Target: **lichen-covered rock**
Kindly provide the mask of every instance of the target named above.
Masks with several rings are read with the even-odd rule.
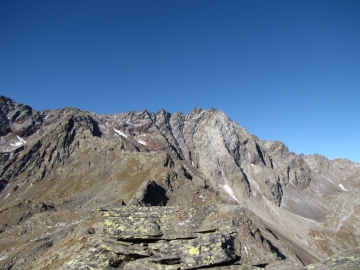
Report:
[[[259,264],[281,259],[281,246],[276,246],[276,239],[272,239],[273,243],[266,239],[257,226],[258,222],[244,206],[220,204],[211,206],[193,207],[155,207],[127,206],[111,209],[101,209],[103,217],[103,233],[100,243],[90,246],[80,253],[73,256],[66,264],[64,269],[75,269],[86,266],[88,261],[89,267],[98,267],[94,261],[99,261],[98,268],[103,269],[110,267],[126,269],[194,269],[206,267],[228,267],[235,262],[239,264],[243,251],[243,247],[256,245],[264,253],[261,257],[263,261],[257,261],[258,257],[253,261]],[[249,265],[243,264],[240,269],[256,269]]]
[[[117,267],[120,261],[119,257],[115,254],[110,252],[102,251],[97,250],[99,249],[93,249],[89,251],[83,252],[78,254],[71,260],[67,262],[63,269],[78,269],[82,270],[93,269],[108,269],[111,267]]]
[[[360,248],[353,248],[355,249],[350,249],[337,253],[323,261],[315,264],[308,265],[304,268],[307,270],[327,270],[348,269],[360,269]]]
[[[220,231],[228,234],[236,232],[233,222],[238,224],[245,207],[234,205],[221,205],[219,206],[195,207],[135,207],[137,206],[122,207],[115,210],[108,210],[103,209],[104,213],[104,231],[109,237],[120,240],[139,239],[165,239],[163,240],[194,238],[200,233],[204,233],[214,231]]]
[[[63,269],[78,269],[85,266],[106,269],[106,267],[121,267],[125,269],[195,269],[201,267],[224,264],[239,259],[234,246],[234,239],[244,211],[244,207],[233,205],[222,205],[218,206],[198,207],[187,208],[183,207],[146,207],[126,206],[111,210],[102,209],[103,215],[104,236],[101,244],[91,248],[73,257]]]

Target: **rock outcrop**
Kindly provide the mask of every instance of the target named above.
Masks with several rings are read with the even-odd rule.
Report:
[[[78,269],[82,266],[103,267],[117,267],[121,265],[123,269],[133,269],[137,268],[150,269],[193,269],[206,266],[218,265],[233,262],[238,259],[235,251],[234,240],[244,208],[237,206],[203,207],[125,207],[114,210],[105,211],[103,220],[104,234],[101,245],[96,248],[93,247],[77,255],[65,265],[65,269]],[[91,259],[96,253],[106,259],[99,261]]]
[[[74,256],[65,264],[64,269],[81,269],[81,267],[92,267],[98,269],[112,267],[126,269],[194,269],[213,266],[225,266],[235,263],[241,266],[241,251],[244,247],[243,241],[257,243],[263,260],[281,260],[286,256],[269,240],[264,237],[256,226],[256,221],[251,220],[245,207],[237,205],[219,205],[215,206],[189,207],[130,207],[124,206],[120,208],[110,210],[102,209],[103,215],[103,234],[99,236],[99,244],[87,247]]]

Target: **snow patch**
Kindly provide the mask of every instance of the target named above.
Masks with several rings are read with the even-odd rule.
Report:
[[[15,142],[17,143],[12,143],[9,145],[13,146],[17,146],[24,145],[20,142]]]
[[[14,143],[13,145],[11,142],[11,146],[16,146],[14,147],[20,146],[26,144],[26,141],[17,135],[17,139],[20,141]]]
[[[4,252],[3,251],[0,255],[0,261],[1,261],[7,258],[8,256],[8,254]]]
[[[10,193],[7,193],[7,194],[4,199],[4,200],[9,197]]]
[[[27,188],[25,191],[25,192],[29,190],[33,185],[32,182]]]
[[[145,145],[147,145],[145,141],[139,140],[138,141],[139,143]]]
[[[223,187],[226,192],[235,200],[239,203],[240,203],[239,201],[235,196],[232,189],[231,188],[231,187],[226,184],[223,186]]]
[[[118,133],[117,134],[126,138],[128,138],[128,136],[121,131],[113,128],[114,132]]]
[[[76,220],[76,221],[69,224],[70,225],[72,225],[79,224],[80,220]]]
[[[205,200],[205,197],[201,195],[197,196],[203,201]]]
[[[340,188],[345,191],[349,191],[347,189],[346,190],[342,184],[339,184]]]

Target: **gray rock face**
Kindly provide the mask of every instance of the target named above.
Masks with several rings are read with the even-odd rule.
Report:
[[[119,206],[125,204],[135,206],[209,206],[218,204],[241,205],[254,215],[250,220],[258,220],[254,228],[249,222],[248,227],[256,241],[242,239],[240,263],[252,265],[270,262],[270,256],[260,256],[267,244],[269,251],[273,243],[283,251],[271,260],[285,257],[304,265],[319,261],[343,248],[354,248],[360,244],[360,218],[358,193],[360,189],[360,165],[345,159],[331,161],[320,155],[295,155],[281,142],[260,140],[216,109],[204,110],[197,108],[186,115],[180,112],[172,115],[163,110],[155,114],[145,111],[105,115],[69,108],[55,110],[37,111],[28,106],[17,103],[0,95],[0,202],[0,224],[2,239],[12,243],[12,250],[8,244],[0,244],[0,264],[9,265],[20,269],[32,263],[13,259],[19,256],[26,257],[29,242],[46,234],[53,244],[34,249],[31,258],[38,258],[51,249],[64,234],[60,229],[77,227],[77,221],[93,218],[95,209],[108,206]],[[22,209],[14,216],[8,213],[23,200],[40,201],[53,206],[56,211],[47,211],[49,226],[55,229],[48,232],[45,226],[40,226],[36,233],[29,234],[29,224],[45,213]],[[68,213],[60,220],[56,213],[64,212]],[[67,225],[56,227],[56,222]],[[54,258],[53,263],[59,266]]]
[[[244,203],[255,194],[250,190],[257,190],[265,195],[277,205],[281,205],[282,193],[282,186],[291,183],[301,189],[307,188],[311,180],[310,169],[302,157],[289,152],[287,148],[281,143],[275,142],[264,142],[251,135],[244,129],[229,119],[223,112],[213,109],[206,111],[199,109],[195,109],[187,115],[180,113],[172,115],[164,111],[151,115],[146,112],[134,113],[126,113],[114,116],[107,121],[108,126],[110,122],[125,133],[144,142],[147,150],[156,150],[160,148],[175,154],[180,159],[185,160],[211,180],[213,185],[222,190],[225,185],[230,187],[239,201]],[[254,169],[250,166],[260,166],[261,175],[252,176]],[[126,122],[126,126],[115,124],[120,122]]]
[[[42,124],[45,113],[36,111],[29,106],[21,104],[16,103],[10,99],[4,96],[0,96],[0,136],[5,136],[12,132],[21,137],[27,137],[32,135]]]
[[[240,260],[242,240],[245,236],[256,241],[251,231],[247,230],[249,218],[246,213],[245,208],[237,205],[217,205],[219,206],[187,207],[124,207],[111,210],[103,210],[103,218],[104,234],[100,239],[101,245],[92,246],[73,256],[63,269],[79,269],[83,267],[92,267],[98,269],[107,269],[107,267],[115,267],[125,269],[194,269],[213,266],[224,266]],[[267,246],[267,240],[263,239],[263,243],[259,242],[265,248],[263,256],[273,259],[277,259],[278,248]]]

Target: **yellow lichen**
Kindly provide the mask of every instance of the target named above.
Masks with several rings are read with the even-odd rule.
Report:
[[[105,226],[111,226],[112,224],[112,223],[109,219],[105,219],[107,220],[103,220],[105,221],[103,222]]]
[[[189,254],[194,255],[200,255],[200,250],[196,247],[191,246],[189,250]]]
[[[71,265],[77,262],[75,260],[71,260],[69,261],[65,264],[70,265]]]
[[[126,229],[127,228],[123,225],[120,225],[115,228],[121,231],[125,231]]]

